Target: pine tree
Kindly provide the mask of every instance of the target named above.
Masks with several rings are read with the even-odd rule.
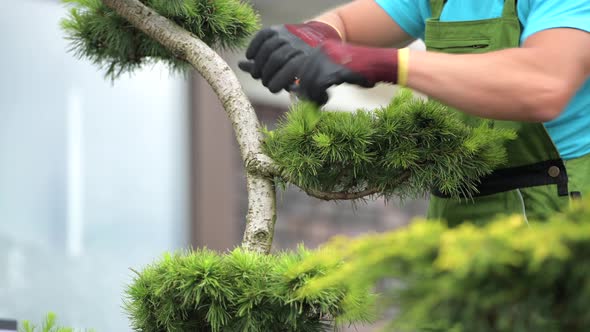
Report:
[[[106,77],[111,80],[151,63],[164,62],[174,71],[198,70],[216,92],[234,128],[247,174],[249,205],[243,246],[227,254],[218,254],[204,249],[167,255],[139,273],[127,291],[126,308],[136,331],[323,331],[335,325],[367,322],[371,318],[373,298],[367,287],[333,286],[306,293],[311,280],[340,270],[342,262],[312,264],[303,262],[310,253],[302,249],[294,253],[280,253],[269,255],[276,217],[275,206],[275,186],[292,184],[320,199],[362,199],[366,197],[413,197],[422,195],[435,186],[452,195],[472,193],[479,178],[506,161],[501,142],[514,137],[513,133],[491,129],[485,124],[476,128],[467,127],[453,117],[445,106],[432,101],[423,101],[404,89],[387,107],[372,111],[360,110],[352,114],[320,110],[314,105],[303,102],[295,105],[274,132],[263,129],[233,72],[214,50],[239,48],[259,26],[257,13],[242,0],[64,0],[72,8],[61,24],[71,40],[71,51],[104,69]],[[305,270],[297,268],[303,263]]]

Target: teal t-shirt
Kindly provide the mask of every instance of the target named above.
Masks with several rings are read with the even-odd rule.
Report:
[[[590,0],[519,0],[517,4],[518,15],[523,27],[521,38],[521,44],[530,36],[539,31],[554,28],[574,28],[590,32]],[[578,92],[558,118],[544,124],[562,157],[566,160],[577,158],[590,153],[590,78]],[[410,35],[420,39],[424,39],[425,22],[431,15],[429,0],[375,0],[392,18],[398,24]],[[465,21],[500,17],[504,4],[504,0],[448,0],[441,15],[441,21]]]

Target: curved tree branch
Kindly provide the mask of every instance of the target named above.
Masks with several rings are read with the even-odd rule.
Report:
[[[375,188],[371,188],[358,192],[324,192],[312,190],[304,190],[308,195],[318,199],[329,201],[332,200],[353,200],[362,198],[373,195],[379,192],[379,189]]]
[[[251,172],[252,167],[259,167],[272,166],[272,162],[267,158],[262,162],[257,162],[257,158],[264,155],[261,148],[262,138],[259,129],[259,123],[253,108],[234,73],[224,60],[206,44],[182,28],[143,4],[138,0],[102,0],[104,4],[126,19],[135,27],[163,45],[178,57],[187,61],[201,74],[214,90],[222,104],[232,124],[239,146],[242,159],[248,168],[247,182],[249,205],[246,228],[242,245],[247,249],[266,253],[270,251],[276,216],[275,205],[276,198],[274,185],[270,177],[259,174],[272,174],[272,170],[264,170],[257,172]]]
[[[247,171],[247,183],[249,204],[246,228],[242,244],[246,249],[265,253],[270,252],[276,218],[276,198],[275,189],[272,179],[276,176],[282,176],[280,168],[266,155],[262,151],[262,138],[257,117],[235,74],[223,59],[207,45],[190,33],[137,0],[101,0],[104,4],[126,19],[135,27],[163,45],[179,58],[186,60],[195,68],[212,87],[222,104],[231,122],[239,145],[241,156]],[[352,200],[374,195],[380,191],[376,188],[371,188],[358,192],[324,192],[301,188],[310,196],[324,200]],[[397,180],[398,185],[410,177],[411,173],[405,170]]]
[[[362,191],[356,192],[325,192],[314,190],[300,188],[304,191],[310,196],[323,200],[329,201],[332,200],[352,200],[359,199],[370,196],[374,195],[380,192],[380,189],[376,188],[368,188]],[[396,178],[395,185],[399,185],[408,179],[411,175],[411,171],[407,170],[403,172]]]
[[[250,173],[255,174],[268,178],[280,177],[282,172],[279,166],[267,155],[262,153],[256,154],[251,154],[247,156],[245,163],[246,170]]]

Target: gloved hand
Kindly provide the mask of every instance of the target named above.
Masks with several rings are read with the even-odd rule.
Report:
[[[323,106],[328,100],[327,88],[344,83],[349,83],[365,87],[372,87],[379,82],[398,83],[398,49],[388,48],[376,48],[359,46],[328,40],[313,50],[296,74],[300,79],[296,93],[302,97]]]
[[[339,32],[330,25],[316,21],[312,21],[302,24],[294,24],[278,25],[263,29],[256,34],[249,46],[246,53],[246,57],[249,61],[239,61],[239,68],[250,73],[254,79],[262,78],[262,83],[273,93],[289,88],[293,83],[296,77],[296,72],[313,49],[325,40],[341,40]]]

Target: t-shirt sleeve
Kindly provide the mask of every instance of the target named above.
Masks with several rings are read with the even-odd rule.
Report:
[[[530,36],[536,33],[547,29],[558,28],[574,28],[590,32],[590,0],[531,0],[530,5],[530,10],[527,17],[523,20],[524,28],[521,38],[523,42]]]
[[[375,0],[378,5],[383,8],[394,21],[407,33],[415,38],[423,38],[425,27],[425,17],[429,17],[429,6],[426,5],[426,1],[420,0]]]

